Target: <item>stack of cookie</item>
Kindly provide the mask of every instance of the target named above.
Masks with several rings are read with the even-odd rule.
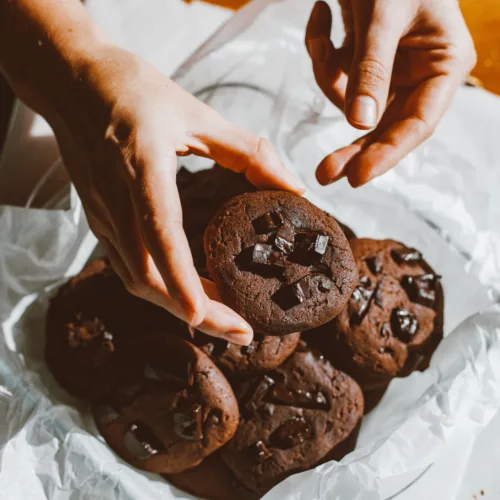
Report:
[[[110,447],[123,459],[138,468],[163,474],[173,485],[208,500],[257,499],[288,476],[332,459],[339,460],[354,448],[364,408],[363,393],[374,401],[372,394],[380,395],[391,379],[424,368],[442,336],[443,295],[439,280],[417,251],[391,241],[362,240],[305,199],[283,192],[256,192],[241,176],[216,167],[194,175],[182,169],[178,176],[186,230],[199,273],[214,279],[223,301],[244,317],[256,331],[254,341],[246,348],[202,334],[161,309],[129,294],[105,259],[94,261],[60,289],[47,314],[46,360],[56,380],[71,394],[91,402],[97,427]]]

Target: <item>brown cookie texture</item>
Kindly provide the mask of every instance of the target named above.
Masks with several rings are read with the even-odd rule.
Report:
[[[260,495],[250,490],[238,480],[221,459],[218,451],[207,458],[196,467],[185,471],[179,474],[175,474],[165,475],[165,478],[172,484],[178,488],[198,497],[208,500],[258,500]]]
[[[334,218],[319,209],[302,197],[283,191],[262,191],[238,196],[224,204],[205,231],[205,250],[208,270],[217,287],[223,301],[246,319],[255,331],[267,335],[284,335],[317,327],[333,319],[345,306],[357,282],[357,269],[348,241]]]
[[[228,442],[236,431],[239,415],[236,399],[229,383],[209,358],[193,345],[171,336],[158,334],[130,343],[127,348],[128,370],[120,382],[106,397],[105,401],[94,406],[93,411],[96,425],[110,447],[123,459],[138,468],[159,473],[178,473],[196,466],[205,458]]]
[[[250,345],[246,346],[238,345],[222,339],[209,336],[187,325],[186,329],[188,340],[198,347],[211,358],[218,367],[229,376],[248,376],[274,369],[283,363],[294,351],[300,339],[300,333],[294,333],[280,337],[272,336],[255,335]]]
[[[45,357],[50,370],[60,385],[72,395],[93,401],[101,398],[117,380],[123,365],[121,354],[124,345],[131,339],[159,327],[167,331],[171,325],[171,315],[162,309],[135,297],[128,292],[106,259],[99,259],[90,263],[78,274],[61,287],[50,303],[46,319],[46,334]]]
[[[208,272],[206,268],[206,260],[203,245],[203,237],[205,229],[217,211],[226,201],[239,194],[255,191],[255,187],[247,180],[244,175],[235,173],[218,165],[214,165],[212,168],[193,173],[184,168],[180,169],[177,175],[177,182],[183,213],[183,227],[189,242],[195,266],[201,276],[208,278]]]
[[[262,494],[292,474],[313,467],[323,459],[338,445],[346,440],[357,427],[363,414],[363,397],[360,387],[353,379],[336,369],[318,352],[310,350],[300,342],[298,349],[288,360],[275,370],[242,382],[238,385],[233,385],[240,407],[241,417],[237,432],[233,438],[220,452],[225,463],[248,488]]]
[[[419,251],[392,240],[355,239],[350,242],[358,267],[360,280],[344,311],[330,323],[313,334],[323,343],[333,363],[353,376],[365,390],[383,389],[393,377],[405,377],[413,371],[427,368],[432,354],[443,337],[444,298],[440,278],[425,261]]]

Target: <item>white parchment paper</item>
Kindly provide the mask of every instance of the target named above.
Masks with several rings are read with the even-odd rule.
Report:
[[[175,76],[182,85],[238,123],[270,137],[288,166],[298,172],[308,185],[307,197],[352,227],[359,235],[395,238],[422,250],[430,264],[442,275],[446,298],[446,337],[433,358],[430,369],[393,382],[379,406],[364,419],[357,449],[338,463],[333,462],[289,478],[269,493],[265,499],[385,499],[402,497],[404,488],[416,487],[444,456],[454,457],[457,471],[466,463],[474,438],[500,408],[500,253],[499,145],[492,139],[500,124],[500,104],[497,98],[475,90],[462,89],[437,134],[390,173],[359,190],[353,190],[344,182],[322,189],[314,181],[314,168],[324,155],[358,136],[336,109],[327,103],[315,86],[303,43],[304,26],[313,2],[290,0],[270,2],[263,0],[250,4],[185,63]],[[158,499],[189,498],[156,475],[139,472],[118,459],[102,441],[93,424],[87,406],[67,396],[54,382],[43,361],[44,317],[49,295],[64,278],[80,270],[94,250],[95,240],[90,234],[77,198],[68,198],[71,210],[32,210],[0,206],[0,499]],[[460,483],[457,479],[435,498],[455,499]],[[202,168],[205,162],[189,158],[189,168]],[[337,23],[333,37],[338,41],[343,35]]]

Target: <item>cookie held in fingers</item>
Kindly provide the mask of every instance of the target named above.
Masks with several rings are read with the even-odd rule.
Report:
[[[303,347],[301,342],[298,349],[288,360],[275,370],[235,385],[235,391],[240,407],[241,419],[235,436],[221,451],[222,458],[235,475],[250,489],[262,494],[293,473],[308,469],[317,464],[338,445],[346,440],[356,428],[363,414],[363,397],[360,387],[353,379],[336,369],[318,353]]]
[[[422,370],[426,368],[434,351],[443,337],[444,298],[440,278],[426,262],[419,251],[392,240],[355,239],[350,242],[359,270],[360,280],[349,301],[347,307],[335,320],[314,332],[314,336],[321,342],[333,363],[352,375],[366,391],[385,387],[393,377],[403,377],[415,370]]]
[[[236,431],[239,415],[236,399],[228,382],[211,360],[196,347],[182,340],[163,334],[158,334],[130,343],[128,351],[128,369],[121,381],[107,396],[105,401],[93,407],[96,425],[110,447],[124,460],[141,469],[161,473],[178,473],[196,466],[206,457],[227,443]]]
[[[223,301],[249,322],[256,332],[268,335],[284,335],[317,327],[333,319],[345,306],[357,282],[357,270],[348,241],[335,219],[301,197],[285,191],[262,191],[236,196],[222,207],[207,228],[205,235],[205,250],[208,270],[217,287]]]

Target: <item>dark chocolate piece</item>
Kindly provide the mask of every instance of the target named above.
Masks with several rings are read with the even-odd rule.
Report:
[[[273,231],[279,228],[284,222],[282,214],[278,211],[274,211],[264,214],[263,216],[259,217],[252,222],[256,234],[265,234]]]
[[[418,262],[422,260],[422,254],[418,250],[411,248],[410,249],[406,248],[398,248],[391,251],[391,256],[395,262],[399,264],[410,263],[414,263]]]
[[[408,296],[413,302],[429,307],[433,307],[436,300],[436,293],[439,280],[439,276],[430,273],[418,276],[404,276],[401,280],[402,287],[404,288]]]
[[[391,325],[394,335],[402,341],[406,343],[410,342],[415,334],[418,330],[418,322],[414,315],[408,311],[404,309],[399,308],[395,308],[392,312],[391,317]]]
[[[241,347],[241,352],[244,354],[251,354],[255,349],[255,345],[249,344],[251,345]]]
[[[365,261],[369,269],[372,273],[376,275],[382,272],[383,268],[383,263],[381,258],[377,255],[374,256],[365,258]]]
[[[328,402],[325,396],[320,391],[312,392],[306,390],[289,388],[284,386],[283,384],[276,384],[269,392],[268,400],[273,403],[304,408],[324,410],[329,408]]]
[[[275,380],[267,375],[264,376],[251,391],[244,400],[241,405],[241,406],[246,412],[248,414],[258,408],[267,394],[270,388],[276,384]]]
[[[289,241],[283,237],[279,235],[276,235],[274,239],[274,246],[283,253],[283,254],[288,255],[293,252],[294,247],[294,243],[293,241]]]
[[[124,435],[124,444],[130,453],[132,453],[138,460],[146,460],[159,453],[165,451],[165,450],[160,440],[156,438],[149,427],[139,422],[135,422],[131,424],[129,431]]]
[[[295,416],[280,426],[270,437],[270,443],[272,447],[283,449],[289,449],[301,444],[305,441],[312,438],[313,434],[313,430],[308,424],[302,416]]]
[[[276,304],[282,309],[286,311],[302,303],[313,296],[313,294],[316,287],[314,283],[313,276],[307,275],[296,282],[288,285],[283,285],[272,297]]]
[[[377,289],[373,290],[370,290],[359,284],[354,291],[350,300],[349,304],[350,314],[351,312],[350,320],[351,324],[360,325],[368,312],[375,295]]]
[[[176,412],[173,414],[174,426],[174,431],[176,435],[186,440],[199,440],[203,439],[202,414],[202,406],[196,402],[191,408],[189,412]]]
[[[301,233],[296,235],[293,256],[293,260],[303,265],[308,266],[317,263],[325,253],[329,242],[329,237],[322,234],[311,232]]]

